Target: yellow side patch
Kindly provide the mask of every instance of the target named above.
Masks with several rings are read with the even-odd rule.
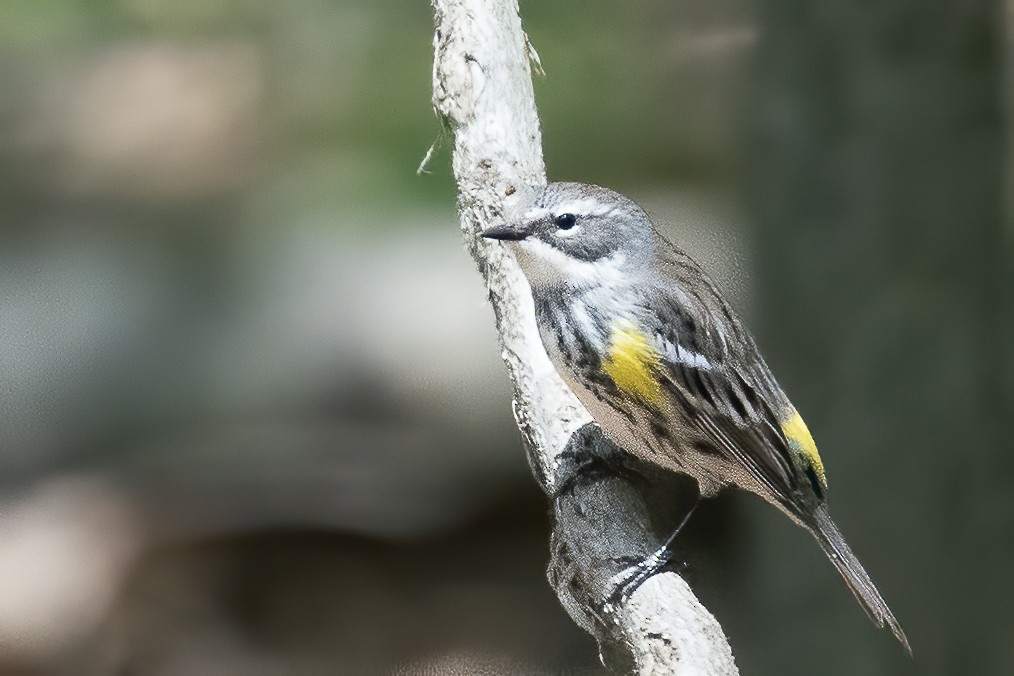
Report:
[[[810,464],[822,485],[826,488],[827,484],[824,466],[820,457],[815,443],[805,423],[799,413],[793,407],[789,418],[781,424],[781,429],[789,442],[791,449],[803,455]]]
[[[662,390],[656,376],[662,359],[651,343],[650,339],[631,322],[626,319],[613,324],[606,358],[603,363],[603,370],[616,384],[619,389],[625,393],[649,403],[658,405],[662,398]]]

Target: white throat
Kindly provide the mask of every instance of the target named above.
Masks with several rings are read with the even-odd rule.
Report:
[[[532,287],[553,287],[568,284],[577,289],[584,289],[599,286],[614,286],[620,284],[624,278],[623,267],[627,258],[621,251],[594,261],[586,261],[568,256],[554,247],[536,238],[530,238],[513,243],[512,248],[518,262]]]

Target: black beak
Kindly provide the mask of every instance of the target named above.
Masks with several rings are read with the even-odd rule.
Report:
[[[481,232],[481,236],[488,239],[512,241],[518,241],[526,239],[531,234],[525,230],[507,225],[502,225],[489,228]]]

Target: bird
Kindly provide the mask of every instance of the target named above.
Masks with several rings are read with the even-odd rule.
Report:
[[[808,427],[775,378],[743,322],[712,279],[691,257],[660,234],[644,209],[634,201],[607,188],[584,183],[556,182],[527,190],[513,216],[480,232],[486,239],[497,240],[511,250],[531,288],[539,334],[553,365],[608,439],[628,453],[661,469],[689,475],[698,483],[698,501],[731,486],[758,495],[810,532],[873,623],[889,629],[910,655],[912,650],[902,627],[828,513],[826,470]],[[643,563],[636,584],[653,572],[679,531],[678,527],[664,548]]]

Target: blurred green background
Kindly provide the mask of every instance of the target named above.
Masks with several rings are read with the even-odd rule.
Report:
[[[458,238],[447,137],[423,176],[414,171],[440,132],[429,105],[432,17],[426,2],[399,0],[6,0],[0,6],[0,543],[0,673],[38,674],[598,673],[594,642],[570,623],[544,580],[548,533],[545,501],[532,480],[510,415],[509,392],[482,286]],[[687,534],[687,577],[727,631],[743,674],[1014,674],[1012,443],[1002,430],[1014,418],[1011,304],[1012,276],[1012,5],[978,0],[792,1],[522,2],[523,19],[548,74],[536,84],[550,178],[607,184],[643,202],[673,239],[698,256],[737,300],[775,372],[808,421],[829,468],[832,512],[909,633],[916,660],[869,624],[806,534],[754,498],[728,494],[703,506]]]

